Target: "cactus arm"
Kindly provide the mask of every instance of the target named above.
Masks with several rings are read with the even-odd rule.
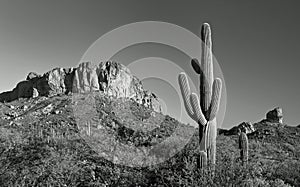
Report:
[[[190,89],[187,78],[186,74],[182,72],[182,73],[179,74],[178,79],[179,84],[183,99],[186,110],[189,116],[193,119],[195,118],[194,116],[194,112],[192,106],[190,102]]]
[[[199,61],[195,58],[194,57],[191,61],[191,64],[194,70],[197,74],[201,74],[201,65]]]
[[[221,79],[217,78],[214,81],[212,90],[212,92],[213,90],[211,103],[210,110],[209,120],[211,120],[215,118],[217,113],[218,113],[220,101],[222,88],[222,83]]]
[[[190,99],[192,107],[194,112],[195,120],[196,122],[197,120],[198,124],[203,126],[207,124],[207,121],[204,116],[201,109],[199,100],[197,94],[193,93],[190,95]]]

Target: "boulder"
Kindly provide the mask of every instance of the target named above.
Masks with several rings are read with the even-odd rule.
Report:
[[[35,88],[33,88],[33,91],[32,98],[35,98],[39,96],[39,93],[37,89]]]
[[[276,108],[270,111],[266,114],[266,120],[273,123],[281,123],[282,125],[283,121],[283,115],[282,108],[278,107],[276,107]]]

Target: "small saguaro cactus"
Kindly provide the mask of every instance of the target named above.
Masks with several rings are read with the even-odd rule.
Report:
[[[244,128],[240,129],[239,130],[239,144],[240,154],[240,158],[243,164],[243,165],[247,163],[248,161],[248,148],[249,150],[248,142],[248,138],[246,134],[246,129]]]
[[[199,131],[200,152],[199,157],[199,162],[198,167],[202,168],[208,164],[214,166],[216,159],[216,146],[217,126],[216,115],[219,109],[220,97],[221,99],[222,81],[218,78],[214,79],[213,72],[213,58],[212,51],[211,30],[209,24],[205,23],[202,25],[201,34],[202,45],[201,50],[201,63],[196,59],[191,59],[191,64],[195,72],[199,74],[200,80],[200,102],[196,93],[191,93],[188,81],[187,76],[184,72],[180,73],[178,79],[180,87],[186,110],[188,114],[192,119],[198,123]]]

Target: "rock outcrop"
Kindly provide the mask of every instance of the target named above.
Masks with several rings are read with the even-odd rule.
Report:
[[[60,68],[56,68],[40,76],[34,73],[29,73],[25,81],[19,82],[15,88],[11,91],[5,92],[0,94],[0,102],[9,102],[15,100],[19,98],[27,98],[41,96],[49,96],[66,93],[70,92],[72,89],[73,76],[73,72],[67,72],[68,69]]]
[[[51,96],[61,94],[75,93],[102,92],[106,95],[118,98],[122,98],[123,97],[132,99],[139,103],[151,108],[158,112],[162,112],[162,107],[156,95],[149,91],[144,90],[142,83],[138,78],[131,74],[130,70],[125,66],[119,63],[109,61],[96,64],[89,62],[80,63],[78,68],[56,68],[42,75],[32,72],[28,74],[25,81],[21,82],[11,91],[0,94],[0,102],[9,102],[21,98],[27,98],[41,96]]]
[[[72,92],[77,93],[84,93],[96,91],[100,91],[109,96],[120,98],[130,98],[134,100],[140,104],[153,108],[155,111],[160,112],[162,111],[161,105],[159,102],[159,100],[155,94],[149,91],[144,90],[142,84],[137,77],[131,74],[130,70],[125,66],[119,63],[115,62],[107,61],[109,62],[102,62],[98,64],[94,64],[90,62],[85,62],[80,64],[78,68],[74,71],[74,75],[73,88]]]
[[[255,129],[252,123],[250,122],[243,122],[237,126],[234,127],[229,130],[228,131],[224,130],[219,134],[231,135],[238,134],[239,131],[242,131],[243,133],[243,129],[245,133],[248,134],[255,132]]]
[[[249,134],[254,132],[255,130],[255,129],[252,123],[250,122],[244,122],[240,124],[239,123],[238,128],[243,132],[242,128],[243,129],[244,129],[246,134]]]
[[[74,75],[73,86],[73,90],[71,90],[75,93],[85,93],[99,90],[99,85],[97,71],[97,67],[96,65],[89,62],[85,62],[87,63],[83,63],[79,64],[79,67],[75,70]]]
[[[101,90],[109,96],[113,96],[118,98],[121,97],[127,97],[129,98],[141,96],[142,97],[138,99],[143,99],[142,92],[144,91],[142,85],[138,79],[131,74],[128,68],[118,63],[114,62],[104,62],[97,64],[93,64],[89,62],[86,62],[79,65],[79,67],[75,71],[75,75],[73,83],[73,93],[83,93]]]
[[[281,123],[282,125],[283,121],[283,115],[282,108],[276,107],[276,108],[270,111],[266,114],[266,120],[273,123]]]
[[[40,75],[35,72],[30,72],[27,76],[26,80],[30,80],[36,78],[36,77],[40,77]]]

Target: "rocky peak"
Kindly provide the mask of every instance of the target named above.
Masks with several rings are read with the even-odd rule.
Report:
[[[283,115],[282,108],[278,107],[276,107],[276,108],[268,112],[267,112],[266,116],[266,120],[273,123],[281,123],[282,125],[283,121]]]
[[[159,100],[153,93],[144,89],[142,83],[138,78],[131,74],[130,70],[125,66],[116,62],[108,61],[99,63],[83,62],[76,68],[56,68],[42,75],[32,72],[28,74],[25,81],[21,81],[12,91],[6,92],[0,94],[0,102],[9,102],[21,98],[27,98],[39,96],[51,96],[60,94],[77,93],[101,92],[108,96],[119,98],[129,98],[139,103],[151,108],[160,113],[162,110]]]

